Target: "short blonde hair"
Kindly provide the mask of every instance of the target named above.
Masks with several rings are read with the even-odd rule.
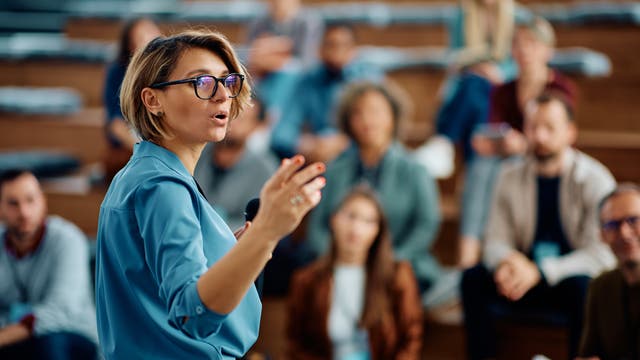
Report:
[[[519,27],[521,28],[529,30],[539,41],[552,48],[556,45],[556,38],[555,33],[553,27],[547,20],[543,18],[538,16],[534,16]]]
[[[168,37],[159,37],[150,42],[145,48],[136,52],[131,61],[125,74],[120,93],[120,106],[125,119],[143,140],[159,140],[172,136],[165,127],[161,117],[154,114],[145,107],[141,96],[142,90],[156,83],[168,81],[179,60],[186,50],[193,48],[199,48],[208,50],[219,56],[228,69],[230,73],[240,73],[246,77],[240,94],[232,100],[230,119],[235,119],[242,110],[250,101],[251,88],[246,70],[237,57],[231,45],[224,35],[210,31],[187,31]]]

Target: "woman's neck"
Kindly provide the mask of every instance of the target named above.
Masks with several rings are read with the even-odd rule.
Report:
[[[342,253],[337,255],[336,261],[336,265],[359,266],[364,266],[366,263],[367,254],[354,254]]]
[[[518,86],[529,86],[541,84],[546,84],[549,80],[551,73],[550,69],[546,66],[541,66],[525,68],[522,69],[518,77]]]
[[[174,153],[179,159],[191,175],[194,175],[195,167],[206,144],[207,143],[195,144],[185,144],[174,139],[165,140],[157,141],[157,145],[161,146],[170,151]]]
[[[532,68],[524,69],[519,76],[517,82],[517,94],[520,107],[522,110],[526,106],[527,102],[538,96],[542,92],[552,76],[552,74],[549,68],[545,66],[546,67]]]
[[[388,142],[385,146],[359,146],[359,152],[360,158],[364,166],[369,168],[377,166],[379,164],[390,145]]]

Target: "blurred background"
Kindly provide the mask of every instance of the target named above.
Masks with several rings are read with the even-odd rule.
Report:
[[[253,61],[249,30],[251,24],[269,11],[270,1],[90,0],[3,0],[0,4],[0,170],[17,166],[33,168],[43,178],[51,213],[58,214],[74,222],[90,237],[95,235],[99,209],[106,187],[105,159],[111,146],[105,132],[105,107],[103,96],[108,66],[117,58],[119,37],[128,20],[139,17],[153,19],[165,35],[191,28],[204,27],[222,32],[236,47],[247,63]],[[516,22],[538,14],[554,26],[557,50],[550,65],[568,75],[578,87],[577,121],[580,131],[576,146],[607,165],[618,181],[640,181],[640,129],[638,97],[640,93],[640,2],[604,0],[521,0],[515,9]],[[456,1],[415,0],[377,1],[341,1],[303,0],[301,6],[322,20],[325,25],[347,23],[354,30],[359,60],[379,68],[400,87],[410,110],[400,127],[399,140],[411,149],[420,148],[436,135],[437,112],[446,99],[447,83],[461,65],[459,46],[456,42],[460,3]],[[464,169],[462,145],[453,143],[452,169],[438,176],[443,222],[433,251],[443,264],[455,264],[459,223],[459,200]],[[429,319],[425,334],[425,359],[455,359],[463,357],[462,332],[459,324]],[[277,359],[282,350],[283,299],[266,299],[262,334],[257,346]],[[533,341],[538,348],[547,346],[551,353],[564,344],[564,332],[549,330],[537,331],[528,328],[506,330],[504,336],[517,339],[509,342],[516,353]],[[286,110],[285,106],[265,105],[273,123]],[[252,73],[258,82],[262,76]]]

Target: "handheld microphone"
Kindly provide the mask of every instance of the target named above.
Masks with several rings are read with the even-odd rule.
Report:
[[[252,221],[256,215],[258,211],[260,204],[260,198],[255,198],[250,200],[247,204],[245,208],[244,217],[245,215],[245,221]],[[255,286],[257,291],[260,298],[262,298],[263,287],[264,281],[264,269],[255,281]]]
[[[252,221],[256,215],[258,211],[260,204],[260,199],[258,198],[254,198],[249,201],[246,206],[244,214],[245,218],[245,221]]]

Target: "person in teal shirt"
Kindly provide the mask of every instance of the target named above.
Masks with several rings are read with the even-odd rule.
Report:
[[[157,38],[135,54],[126,72],[121,91],[121,107],[126,120],[144,141],[135,146],[132,158],[115,177],[101,205],[97,238],[96,281],[96,299],[99,340],[105,359],[235,359],[243,356],[257,339],[262,304],[253,284],[280,239],[294,229],[308,211],[320,201],[320,190],[324,185],[324,164],[317,163],[302,169],[305,158],[298,156],[284,160],[274,176],[267,181],[261,192],[261,204],[255,219],[234,233],[212,209],[193,177],[195,166],[206,143],[223,141],[230,123],[249,102],[251,88],[245,81],[245,71],[227,40],[219,33],[191,31],[166,38]]]
[[[323,255],[329,248],[330,232],[329,221],[332,210],[351,188],[365,182],[377,192],[388,220],[393,249],[397,260],[405,260],[411,263],[422,292],[427,290],[441,277],[442,269],[430,250],[439,228],[440,220],[439,197],[437,185],[426,169],[412,160],[395,138],[402,115],[402,108],[399,98],[390,83],[382,84],[365,82],[352,85],[346,89],[339,106],[337,116],[340,127],[352,141],[352,145],[329,164],[326,175],[328,185],[323,191],[323,199],[310,217],[302,256],[313,258]]]

